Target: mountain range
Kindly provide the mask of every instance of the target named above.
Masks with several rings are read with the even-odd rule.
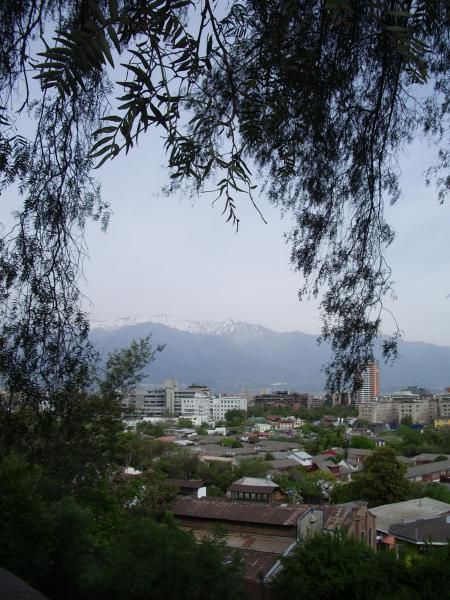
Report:
[[[103,356],[114,349],[126,346],[133,340],[151,333],[153,345],[164,344],[165,348],[150,366],[145,382],[159,384],[168,379],[176,379],[180,385],[195,383],[207,385],[216,392],[258,391],[262,389],[284,389],[308,392],[322,392],[324,387],[324,376],[320,369],[329,361],[330,351],[326,344],[318,345],[316,336],[298,331],[286,332],[277,332],[257,324],[228,320],[222,322],[178,320],[165,314],[144,318],[125,317],[114,321],[101,321],[92,323],[91,338]],[[381,391],[388,393],[409,385],[416,385],[438,391],[450,385],[450,347],[420,342],[400,341],[399,346],[399,359],[391,366],[380,362]]]

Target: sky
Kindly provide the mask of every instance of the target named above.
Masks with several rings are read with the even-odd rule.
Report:
[[[83,285],[93,320],[108,320],[128,316],[146,316],[166,314],[182,319],[219,321],[233,319],[261,324],[278,331],[298,330],[315,334],[320,332],[320,314],[317,300],[298,302],[297,291],[301,284],[300,274],[294,272],[289,261],[289,249],[283,238],[283,233],[290,230],[290,217],[281,218],[279,210],[269,204],[264,197],[257,197],[267,225],[245,198],[239,208],[240,225],[238,234],[221,214],[220,204],[212,207],[210,194],[193,199],[181,194],[167,197],[160,192],[167,179],[162,144],[157,132],[153,131],[144,138],[137,149],[104,165],[99,172],[104,197],[111,205],[113,213],[107,233],[101,232],[98,224],[90,224],[86,235],[90,257],[85,264],[85,278]],[[432,150],[425,144],[414,143],[401,158],[403,196],[397,204],[386,209],[388,221],[396,230],[396,238],[386,255],[392,268],[396,300],[387,299],[386,305],[393,312],[405,339],[450,345],[450,265],[449,204],[439,206],[434,188],[425,186],[423,173],[432,160]],[[394,331],[394,320],[386,313],[382,331],[388,335]]]

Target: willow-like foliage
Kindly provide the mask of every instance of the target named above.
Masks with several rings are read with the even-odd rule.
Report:
[[[171,180],[170,190],[187,184],[197,193],[215,190],[227,221],[239,227],[238,203],[247,198],[257,206],[257,195],[262,189],[276,205],[294,215],[296,225],[288,235],[293,266],[305,277],[299,296],[322,294],[323,339],[330,342],[335,356],[327,371],[330,389],[340,389],[353,378],[357,383],[362,366],[372,359],[383,312],[383,300],[392,283],[384,254],[394,235],[384,217],[385,203],[399,200],[397,153],[418,134],[428,135],[436,144],[436,162],[429,165],[428,178],[438,183],[438,198],[442,203],[449,188],[447,132],[448,125],[449,3],[445,0],[249,0],[224,3],[211,0],[30,0],[19,3],[7,0],[0,6],[0,33],[4,41],[0,55],[0,190],[18,183],[23,202],[13,231],[5,234],[0,245],[0,368],[10,389],[56,389],[77,377],[86,378],[91,358],[87,341],[88,323],[80,308],[79,280],[84,252],[83,229],[88,218],[107,220],[108,213],[91,170],[133,148],[139,138],[154,127],[164,135]],[[14,127],[14,113],[31,105],[35,114],[36,138],[28,140]],[[27,90],[31,76],[40,83],[41,95],[32,101]],[[383,344],[386,358],[396,356],[395,336]],[[21,103],[15,102],[20,88]]]

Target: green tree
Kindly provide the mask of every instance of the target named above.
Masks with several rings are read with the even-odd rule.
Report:
[[[41,469],[34,465],[30,465],[23,457],[15,455],[1,457],[0,462],[0,527],[2,542],[0,546],[0,564],[32,584],[38,582],[42,576],[46,575],[50,569],[51,539],[49,534],[50,516],[42,489],[44,473]]]
[[[181,597],[194,600],[210,599],[211,595],[229,599],[240,597],[240,574],[239,563],[232,554],[228,553],[220,542],[210,539],[197,543],[191,534],[179,529],[172,524],[157,524],[150,519],[139,518],[128,522],[115,538],[99,559],[92,563],[82,578],[84,598],[99,600],[117,600],[125,598],[132,600],[146,600],[163,598],[177,600]]]
[[[338,532],[334,535],[320,535],[307,539],[297,546],[291,554],[282,559],[283,568],[274,580],[274,596],[276,600],[290,600],[295,597],[304,600],[327,600],[331,598],[346,598],[350,600],[381,600],[387,598],[400,598],[396,594],[403,583],[405,567],[397,561],[394,553],[376,553],[364,543],[352,537],[348,538],[342,533]]]
[[[238,466],[234,470],[236,479],[244,476],[253,477],[266,477],[270,469],[270,466],[264,460],[255,458],[248,458],[240,461]]]
[[[193,424],[191,419],[187,418],[179,418],[177,423],[179,428],[187,428],[191,429],[193,428]]]
[[[376,449],[376,445],[375,441],[364,436],[352,436],[350,443],[350,447],[352,448],[361,449],[371,449],[375,450]]]
[[[282,491],[293,501],[311,503],[320,503],[329,498],[329,494],[335,485],[335,478],[330,474],[320,471],[309,472],[301,467],[297,469],[292,469],[288,474],[277,477],[276,480]]]
[[[402,501],[408,498],[410,491],[410,483],[405,479],[406,467],[405,465],[397,461],[394,451],[388,448],[380,448],[364,460],[364,468],[361,474],[356,477],[356,486],[359,493],[359,498],[367,501],[370,507]]]
[[[220,446],[234,448],[240,448],[242,447],[242,443],[237,440],[238,439],[224,437],[224,438],[219,441],[218,443]]]
[[[226,426],[230,428],[241,428],[244,423],[247,417],[247,412],[243,410],[233,409],[226,412],[225,416]]]
[[[444,486],[438,483],[429,482],[424,484],[420,483],[412,485],[410,494],[412,498],[422,498],[427,497],[444,502],[450,504],[450,491]]]
[[[187,479],[195,478],[197,476],[200,462],[197,454],[188,448],[172,447],[158,460],[158,468],[170,478]]]

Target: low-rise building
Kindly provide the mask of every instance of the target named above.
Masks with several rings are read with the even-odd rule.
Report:
[[[207,496],[207,492],[205,483],[203,480],[183,479],[168,479],[167,482],[178,490],[179,494],[183,496],[187,496],[199,499]]]
[[[427,463],[414,466],[408,468],[405,476],[409,480],[415,482],[448,482],[450,478],[450,460],[444,460],[442,461]]]
[[[281,557],[290,553],[299,541],[317,533],[324,532],[332,533],[339,530],[364,541],[374,548],[376,543],[376,518],[368,511],[366,502],[355,502],[339,505],[329,506],[293,505],[273,503],[241,502],[206,498],[201,500],[179,499],[172,508],[173,515],[182,527],[191,530],[197,539],[201,539],[216,529],[219,524],[225,531],[224,539],[226,546],[238,552],[243,561],[244,578],[249,596],[253,598],[267,598],[267,591],[262,584],[268,584],[282,567]]]
[[[450,512],[450,504],[425,497],[371,508],[370,512],[376,517],[378,546],[393,548],[401,540],[423,545],[426,539],[426,535],[432,533],[437,542],[441,541],[444,534],[449,532],[447,525],[444,521]],[[445,526],[440,533],[436,530],[439,524]],[[436,521],[428,529],[427,524],[432,521]],[[441,516],[445,517],[439,520]],[[415,530],[417,527],[417,535]]]
[[[271,480],[267,478],[244,477],[231,484],[226,493],[234,500],[240,500],[260,502],[271,502],[280,499],[279,486]]]

